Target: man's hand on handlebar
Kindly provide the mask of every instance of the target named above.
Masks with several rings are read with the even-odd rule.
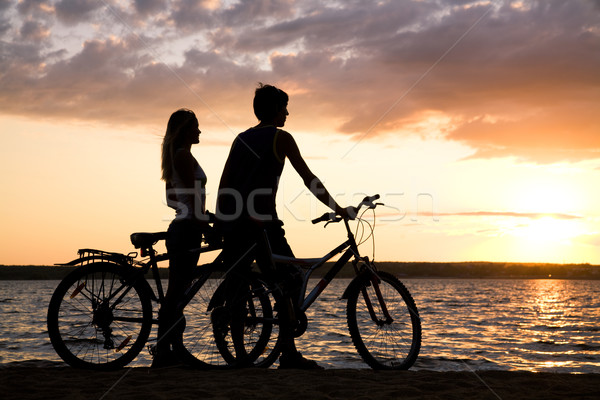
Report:
[[[381,197],[377,193],[376,195],[370,196],[365,197],[361,203],[357,207],[349,206],[351,207],[342,208],[338,206],[336,208],[336,214],[340,216],[344,219],[354,220],[357,217],[359,209],[364,206],[371,208],[375,208],[376,204],[373,202]]]
[[[375,203],[373,202],[381,197],[378,195],[365,197],[361,203],[356,207],[351,206],[349,207],[343,208],[336,204],[334,213],[325,213],[320,217],[312,220],[312,223],[315,224],[321,222],[339,222],[343,220],[353,220],[357,218],[359,209],[364,206],[370,209],[374,209],[378,205],[382,205],[382,203]]]

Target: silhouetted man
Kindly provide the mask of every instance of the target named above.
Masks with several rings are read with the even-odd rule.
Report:
[[[289,114],[287,108],[289,98],[285,92],[273,86],[260,84],[256,90],[253,105],[259,124],[238,135],[233,143],[221,178],[217,203],[217,215],[224,234],[224,246],[228,264],[237,264],[235,268],[248,269],[253,260],[257,259],[260,265],[264,247],[261,243],[261,234],[265,230],[273,253],[293,257],[293,253],[286,239],[283,224],[278,217],[275,204],[278,183],[287,158],[303,180],[307,188],[323,203],[340,215],[346,217],[349,212],[337,204],[321,182],[311,171],[302,157],[295,141],[291,134],[278,128],[283,127]],[[296,349],[292,335],[286,333],[287,341],[283,347],[280,359],[280,368],[318,369],[316,362],[304,358]]]

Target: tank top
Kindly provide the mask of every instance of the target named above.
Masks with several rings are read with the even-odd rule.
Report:
[[[197,161],[194,159],[195,163],[194,170],[194,177],[195,183],[194,188],[186,188],[181,178],[173,165],[173,175],[170,181],[171,187],[167,194],[167,205],[176,210],[176,215],[175,220],[191,219],[200,215],[195,216],[192,210],[204,214],[206,199],[205,188],[207,180],[207,176]],[[173,158],[180,151],[184,151],[184,149],[177,149]],[[196,207],[193,206],[195,202]]]
[[[285,162],[277,156],[275,147],[277,135],[281,131],[272,125],[258,128],[251,128],[237,136],[232,145],[220,182],[217,203],[217,216],[220,222],[243,222],[249,219],[270,220],[277,219],[275,202],[278,184]]]

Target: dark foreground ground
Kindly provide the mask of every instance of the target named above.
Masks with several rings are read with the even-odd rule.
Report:
[[[406,371],[384,371],[337,369],[318,371],[267,370],[201,371],[176,368],[156,370],[145,368],[131,368],[110,372],[98,372],[77,370],[67,367],[45,366],[42,361],[0,365],[0,399],[124,399],[328,399],[600,399],[600,374],[563,374],[495,371],[456,372]]]

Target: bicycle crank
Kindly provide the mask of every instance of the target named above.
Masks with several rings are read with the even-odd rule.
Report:
[[[297,338],[303,335],[306,331],[308,324],[308,320],[305,312],[299,310],[295,310],[296,322],[294,325],[293,330],[293,334],[295,338]]]

